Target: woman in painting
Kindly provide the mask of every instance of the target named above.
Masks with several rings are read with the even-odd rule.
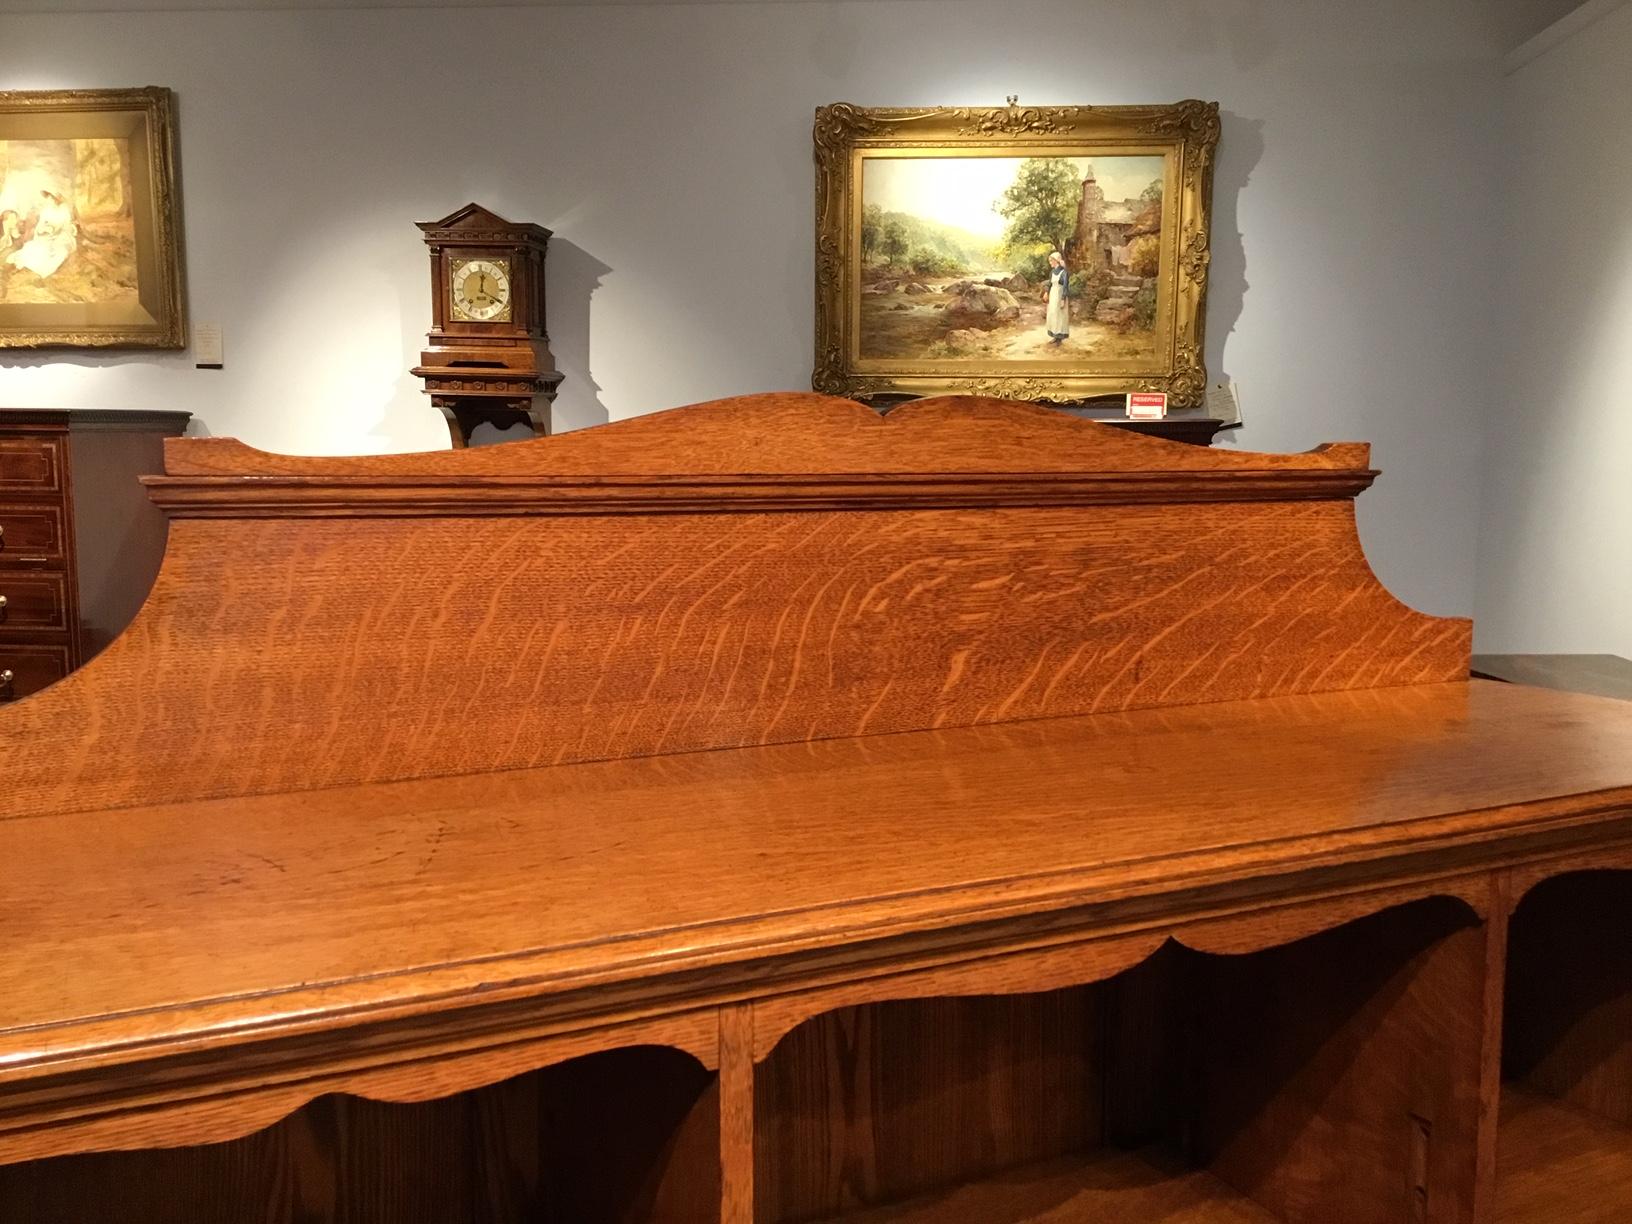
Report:
[[[28,269],[43,279],[50,277],[77,248],[77,229],[72,208],[62,196],[43,189],[31,237],[22,247],[5,256],[7,265]]]
[[[17,209],[7,209],[0,212],[0,258],[6,255],[22,244],[23,220]]]
[[[1046,300],[1045,327],[1053,345],[1058,346],[1069,336],[1069,274],[1060,252],[1054,250],[1048,255],[1049,279]]]

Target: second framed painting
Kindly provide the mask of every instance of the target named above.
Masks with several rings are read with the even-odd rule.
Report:
[[[176,176],[176,119],[173,93],[162,87],[0,92],[0,349],[53,347],[181,349],[186,341],[179,197]]]
[[[1201,404],[1207,387],[1202,348],[1210,240],[1211,177],[1220,124],[1217,103],[1194,101],[1152,106],[1021,107],[1013,97],[1000,108],[878,109],[839,103],[818,109],[814,131],[817,166],[816,390],[868,399],[961,392],[1063,403],[1134,390],[1167,392],[1175,408]]]

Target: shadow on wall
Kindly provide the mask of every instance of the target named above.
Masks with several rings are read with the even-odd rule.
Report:
[[[557,236],[551,238],[546,267],[546,319],[551,351],[564,378],[551,410],[551,432],[559,433],[608,422],[610,414],[600,399],[601,389],[590,372],[590,338],[591,298],[611,268],[574,244]],[[528,427],[518,424],[502,430],[485,423],[472,432],[471,446],[527,439],[533,435]]]
[[[1264,151],[1263,122],[1223,110],[1219,154],[1215,165],[1211,230],[1211,257],[1207,293],[1204,356],[1210,384],[1215,384],[1230,376],[1224,361],[1225,341],[1240,319],[1248,286],[1245,276],[1245,255],[1239,221],[1239,199]],[[1230,444],[1236,441],[1234,433],[1219,434],[1218,443]]]
[[[590,340],[591,300],[610,268],[581,248],[556,236],[551,241],[547,275],[547,323],[557,367],[566,375],[552,412],[553,431],[560,432],[608,422],[609,412],[600,399],[601,391],[590,370],[591,351]]]

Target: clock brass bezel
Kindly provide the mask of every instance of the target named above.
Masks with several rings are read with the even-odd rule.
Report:
[[[512,259],[507,255],[480,253],[468,255],[449,256],[447,283],[449,321],[472,324],[509,324],[514,322],[515,271]],[[478,263],[495,267],[502,272],[505,297],[502,308],[493,314],[485,316],[470,315],[462,306],[459,288],[463,279],[461,274],[465,268]]]

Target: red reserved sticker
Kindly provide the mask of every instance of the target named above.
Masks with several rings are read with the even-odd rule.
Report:
[[[1126,406],[1127,416],[1131,419],[1160,419],[1166,416],[1167,393],[1128,393],[1126,397]]]

